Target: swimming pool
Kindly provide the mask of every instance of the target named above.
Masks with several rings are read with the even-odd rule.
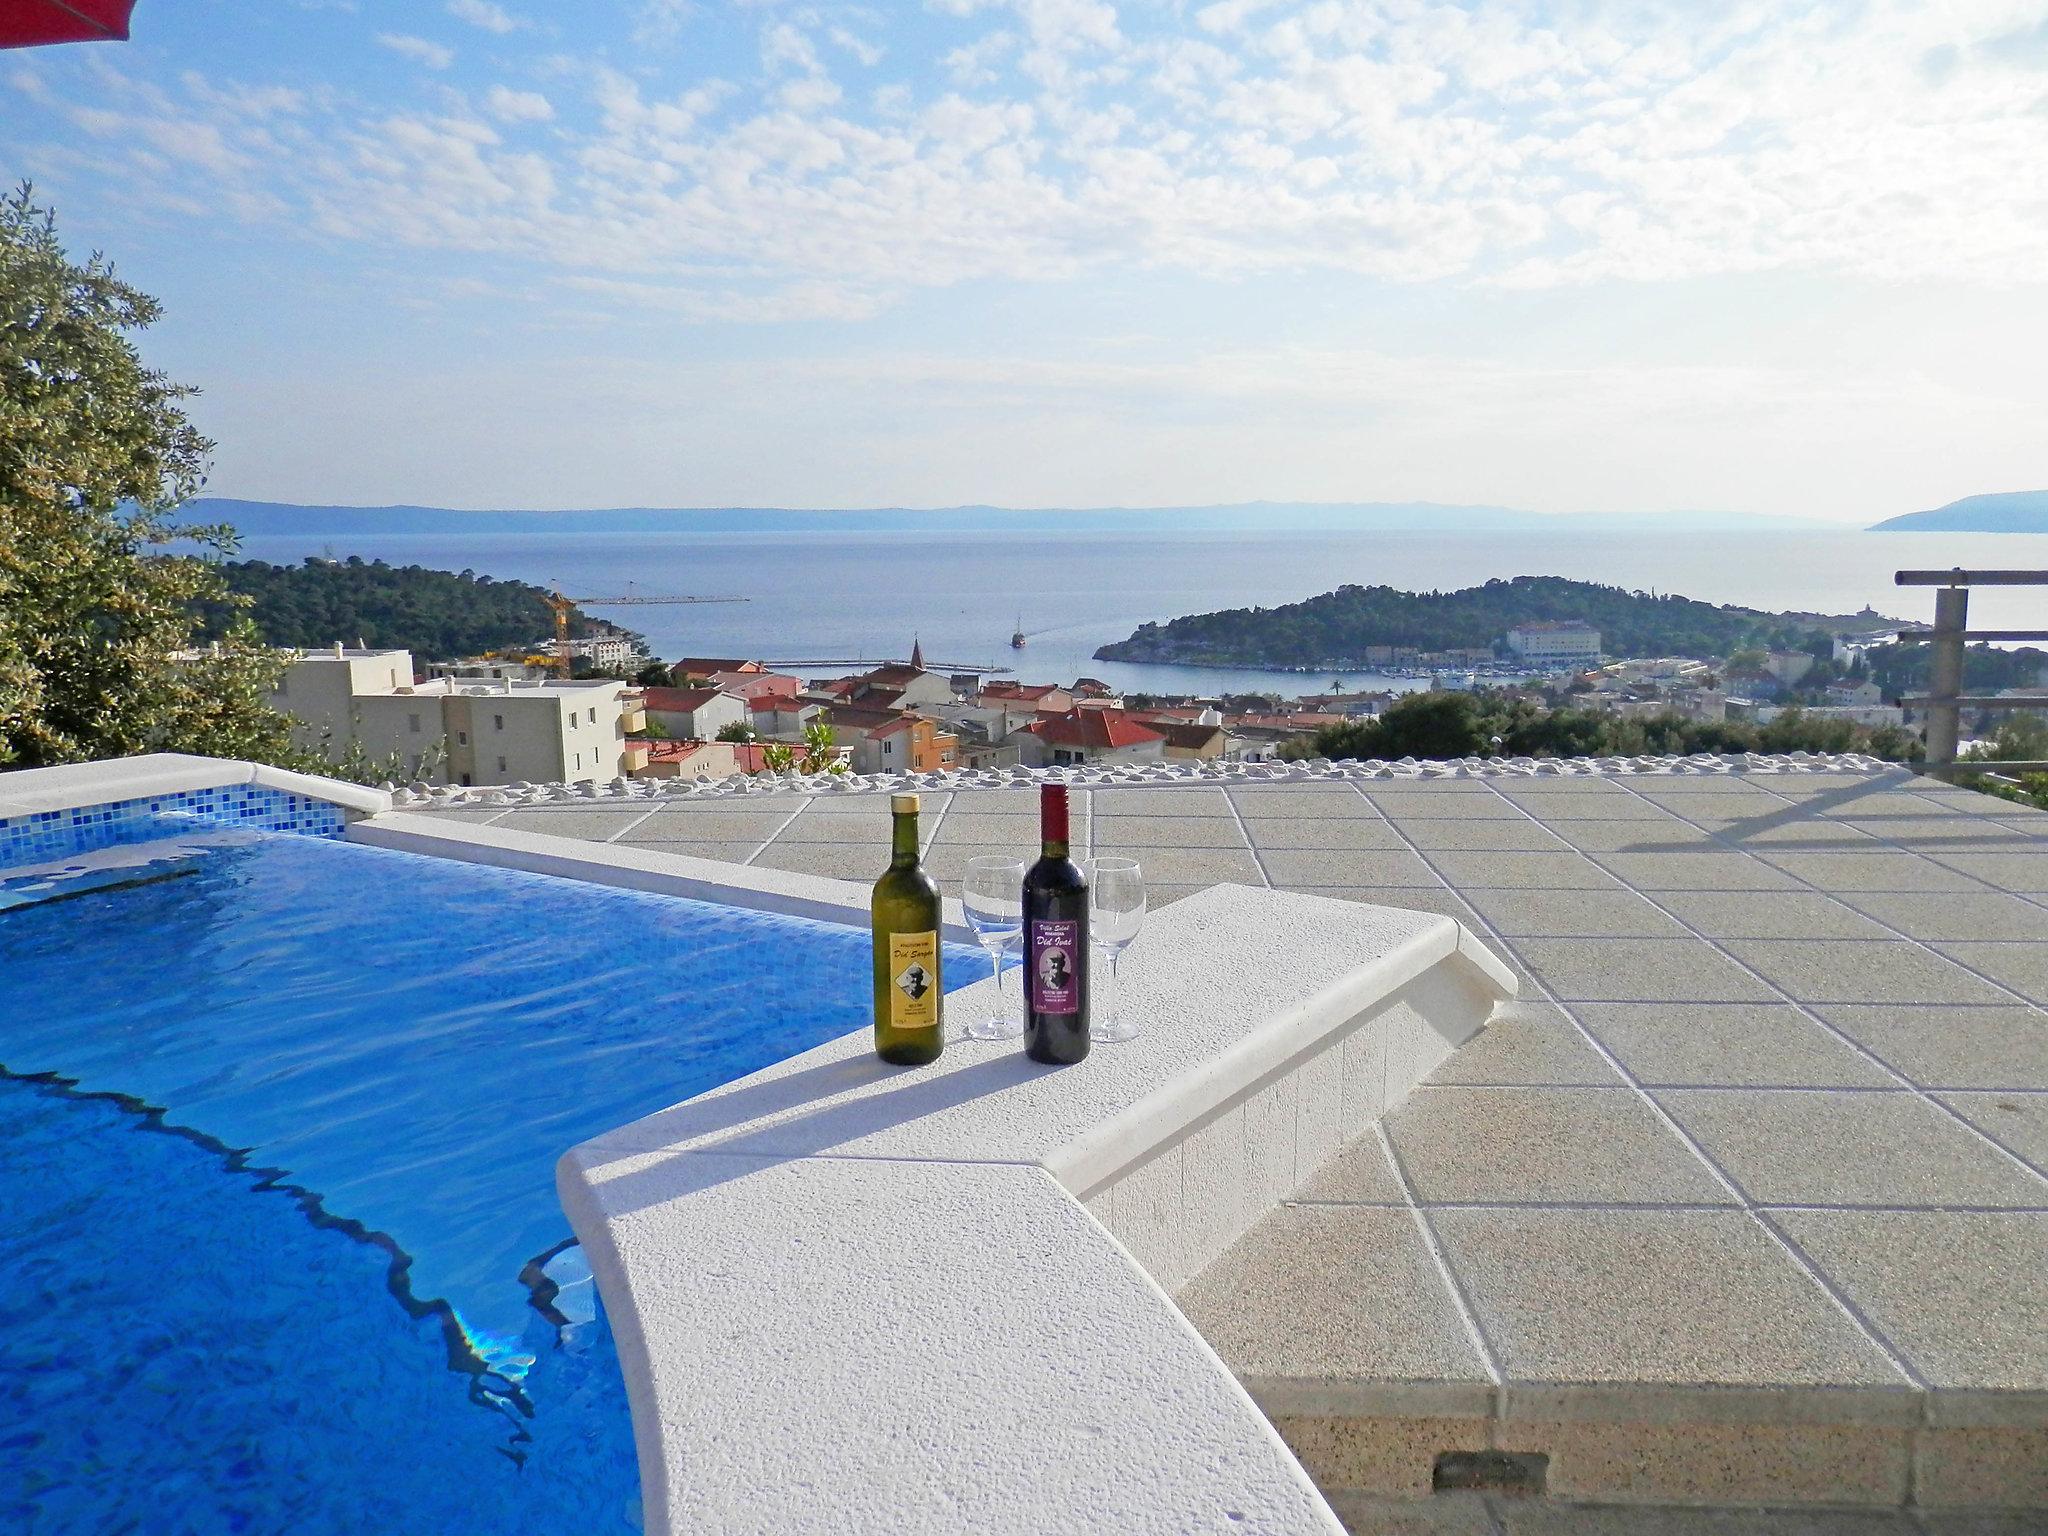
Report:
[[[623,1386],[602,1314],[553,1193],[552,1162],[570,1144],[866,1024],[869,939],[857,929],[306,837],[240,830],[196,831],[113,850],[38,879],[0,881],[0,1318],[0,1529],[63,1532],[625,1532],[637,1528],[637,1478]],[[970,951],[948,948],[954,985],[978,977]]]

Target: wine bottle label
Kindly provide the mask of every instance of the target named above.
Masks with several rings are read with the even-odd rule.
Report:
[[[916,933],[893,933],[888,936],[890,987],[889,1024],[900,1029],[930,1028],[939,1023],[938,933],[934,930]]]
[[[1030,974],[1030,1007],[1035,1013],[1072,1014],[1079,1010],[1077,967],[1078,921],[1045,919],[1030,924],[1029,958]]]

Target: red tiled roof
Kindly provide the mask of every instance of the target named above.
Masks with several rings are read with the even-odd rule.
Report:
[[[695,740],[648,740],[640,743],[648,750],[650,762],[682,762],[706,748],[707,742]]]
[[[1035,701],[1055,692],[1064,691],[1054,684],[1030,685],[1008,681],[994,680],[986,683],[981,691],[984,696],[1031,701]]]
[[[1132,719],[1123,711],[1111,709],[1073,710],[1065,714],[1039,720],[1024,728],[1046,741],[1060,745],[1100,748],[1127,747],[1164,739],[1162,733]]]
[[[680,659],[670,664],[671,671],[679,675],[700,676],[707,677],[720,672],[760,673],[766,669],[761,662],[744,658],[693,658]]]
[[[647,709],[655,712],[692,713],[714,698],[732,696],[717,688],[679,689],[649,687],[643,690]]]

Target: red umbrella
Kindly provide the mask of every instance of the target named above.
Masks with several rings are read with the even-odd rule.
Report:
[[[129,18],[135,0],[0,0],[0,49],[68,42],[103,40],[126,40],[129,36]]]

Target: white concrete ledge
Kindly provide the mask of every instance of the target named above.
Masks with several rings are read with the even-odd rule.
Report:
[[[0,819],[242,784],[253,784],[334,804],[361,815],[375,815],[391,809],[391,792],[242,761],[171,753],[153,754],[0,773]]]
[[[1514,982],[1451,918],[1222,885],[1163,909],[1125,959],[1125,1003],[1146,1031],[1071,1068],[1040,1068],[1010,1044],[954,1043],[935,1067],[906,1071],[881,1064],[860,1031],[572,1149],[557,1171],[563,1200],[608,1303],[632,1399],[650,1532],[1185,1531],[1337,1532],[1341,1528],[1248,1397],[1167,1297],[1480,1027]],[[952,1024],[987,1013],[993,988],[983,980],[948,996]]]

